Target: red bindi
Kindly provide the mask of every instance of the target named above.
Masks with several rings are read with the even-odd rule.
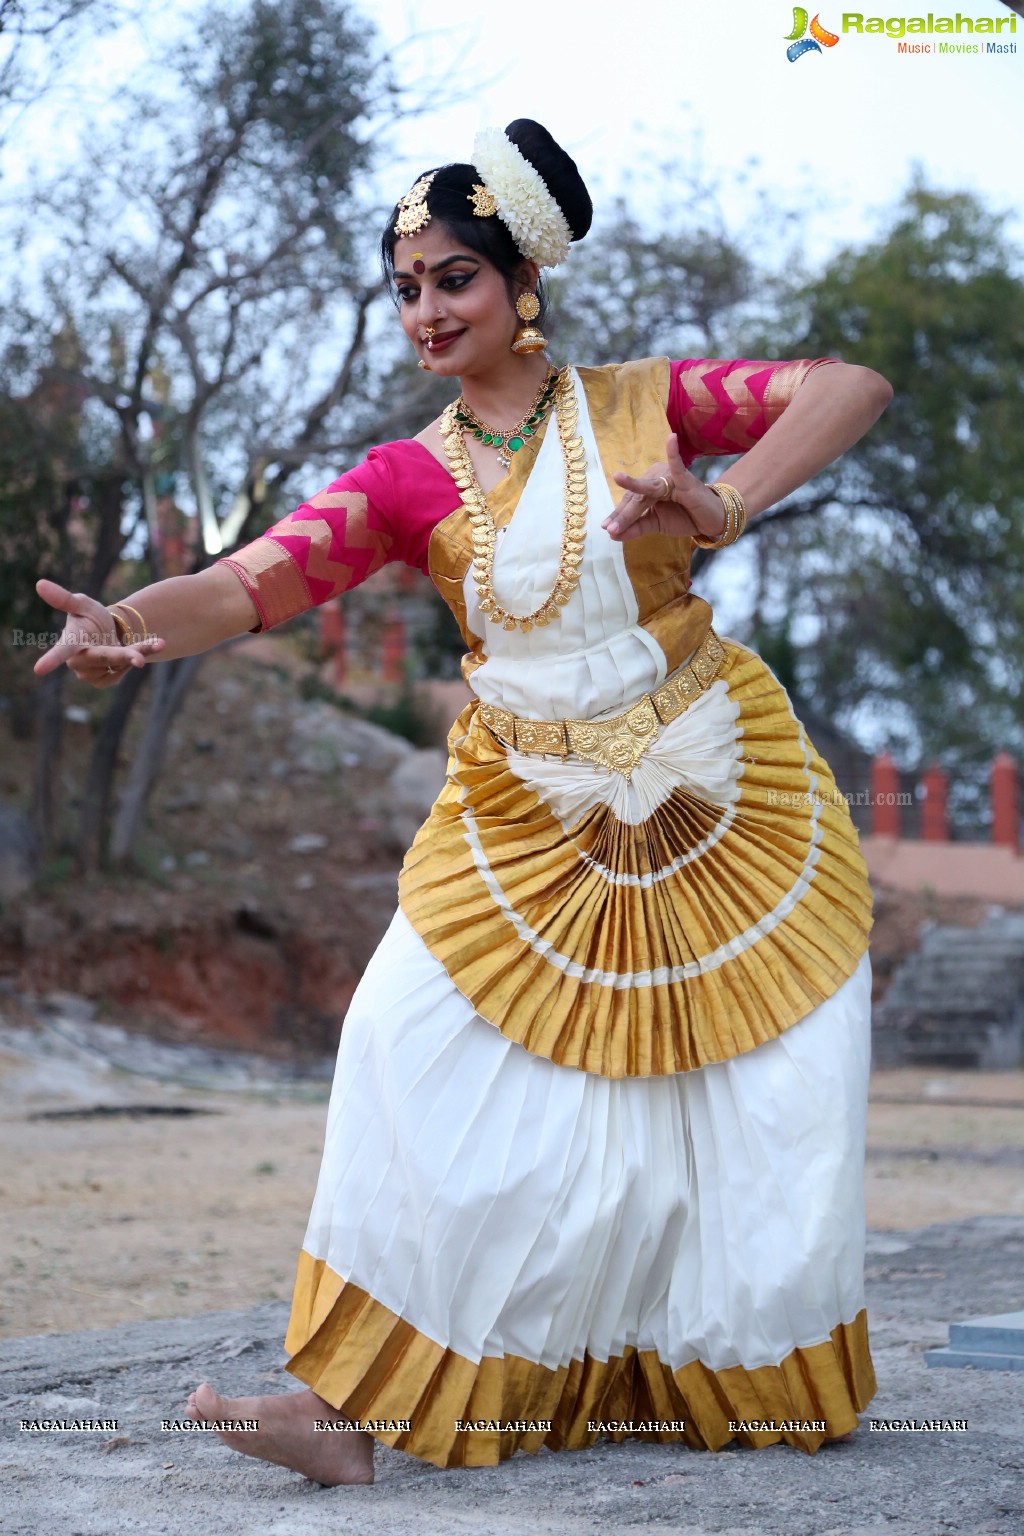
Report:
[[[426,269],[425,262],[421,259],[417,259],[413,261],[413,271],[417,274],[423,274]]]

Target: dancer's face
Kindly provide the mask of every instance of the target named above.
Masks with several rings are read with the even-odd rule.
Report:
[[[434,373],[445,376],[481,373],[508,355],[519,322],[510,301],[505,278],[484,256],[458,244],[444,226],[435,220],[421,234],[397,240],[394,255],[394,277],[403,328],[416,350]],[[427,346],[427,327],[433,327],[431,346]]]

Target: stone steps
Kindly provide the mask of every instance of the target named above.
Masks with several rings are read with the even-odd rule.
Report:
[[[980,928],[971,930],[937,924],[923,931],[920,950],[907,957],[894,976],[882,1004],[875,1012],[873,1037],[875,1066],[888,1067],[913,1064],[975,1067],[988,1070],[1010,1069],[1024,1065],[1024,915],[995,914]]]
[[[986,1370],[1024,1370],[1024,1311],[977,1317],[950,1326],[948,1347],[925,1351],[924,1358],[928,1367],[970,1367]]]

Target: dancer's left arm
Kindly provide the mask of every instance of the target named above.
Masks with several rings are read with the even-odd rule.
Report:
[[[764,434],[729,468],[727,479],[743,496],[749,518],[777,503],[836,460],[863,436],[892,400],[893,389],[885,378],[870,368],[836,361],[815,367],[800,384],[790,402]],[[724,527],[723,502],[686,467],[676,434],[670,435],[666,445],[666,461],[653,465],[642,478],[616,473],[615,480],[625,493],[603,526],[616,538],[629,538],[655,532],[677,536],[718,536]],[[665,477],[672,487],[671,499],[662,499]]]

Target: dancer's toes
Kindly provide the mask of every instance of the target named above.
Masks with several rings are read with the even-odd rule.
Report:
[[[221,1410],[224,1401],[209,1384],[204,1382],[189,1394],[187,1408],[189,1416],[196,1420],[219,1419],[227,1416]]]
[[[350,1422],[310,1390],[234,1400],[220,1395],[207,1383],[201,1384],[188,1398],[188,1413],[192,1419],[214,1423],[217,1437],[231,1448],[290,1468],[326,1486],[373,1482],[373,1439],[366,1431],[352,1429],[329,1432],[315,1429],[318,1420],[346,1425]]]

